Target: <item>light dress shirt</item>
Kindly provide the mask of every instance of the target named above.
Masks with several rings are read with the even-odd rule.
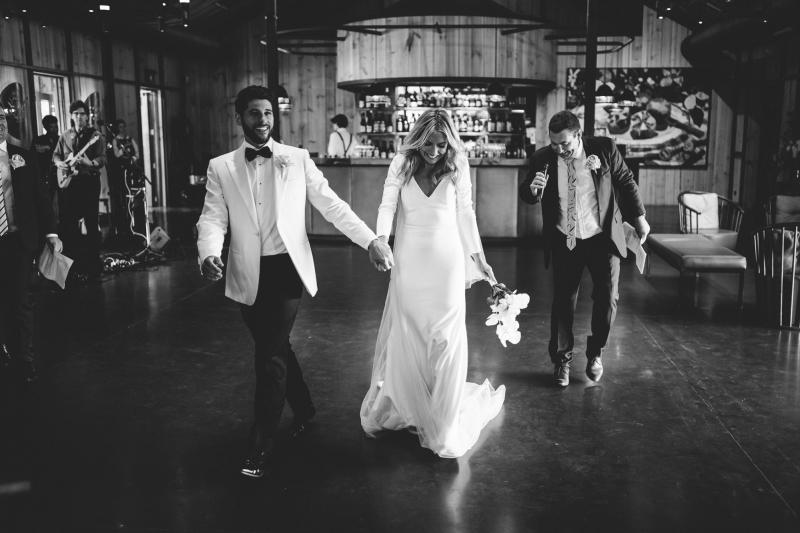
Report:
[[[9,233],[16,231],[18,229],[15,224],[14,209],[14,195],[12,185],[12,181],[10,161],[10,155],[8,151],[7,141],[3,141],[0,145],[0,192],[4,195],[5,199],[6,211]]]
[[[337,127],[335,132],[332,132],[329,137],[328,149],[327,151],[329,156],[346,157],[352,154],[354,146],[350,132],[346,129]]]
[[[254,159],[246,163],[248,179],[254,199],[261,240],[261,256],[267,256],[287,253],[286,247],[279,234],[276,221],[278,205],[275,199],[275,183],[276,175],[273,160],[258,156]],[[274,142],[271,137],[266,144],[272,151]],[[245,148],[258,148],[245,141]]]
[[[599,208],[595,184],[591,172],[586,166],[586,154],[582,140],[574,158],[574,166],[576,174],[576,239],[587,239],[602,232],[599,221]],[[557,156],[558,166],[558,187],[560,211],[557,229],[567,236],[568,182],[569,176],[566,161],[562,158]]]

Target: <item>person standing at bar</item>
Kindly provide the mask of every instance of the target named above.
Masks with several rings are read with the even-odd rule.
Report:
[[[101,134],[89,125],[89,109],[83,101],[77,100],[71,104],[70,109],[73,127],[63,133],[57,144],[53,157],[56,167],[63,172],[69,172],[66,162],[71,154],[80,152],[87,144],[92,143],[80,158],[71,165],[75,172],[68,185],[59,189],[59,221],[60,233],[63,237],[66,255],[74,259],[76,263],[73,268],[90,278],[98,278],[102,271],[100,256],[100,233],[98,224],[100,188],[100,169],[106,164],[105,145],[104,139],[94,139]],[[81,219],[85,228],[87,242],[84,250],[81,250]]]
[[[211,281],[221,280],[225,266],[221,258],[225,234],[230,233],[225,295],[240,304],[242,316],[255,341],[255,368],[256,382],[254,418],[247,455],[240,471],[245,476],[262,477],[271,465],[283,403],[288,402],[294,414],[293,435],[301,433],[316,411],[289,339],[304,287],[312,297],[318,291],[314,263],[305,225],[306,200],[330,222],[355,243],[368,250],[372,263],[390,269],[394,261],[389,246],[378,238],[332,190],[305,150],[282,144],[271,138],[274,95],[264,86],[249,86],[239,92],[235,101],[236,121],[241,126],[245,140],[236,150],[213,159],[209,162],[205,203],[197,224],[199,260],[203,277]]]
[[[8,143],[8,128],[5,110],[0,106],[0,367],[6,369],[16,365],[25,381],[32,382],[37,378],[37,371],[33,342],[33,307],[31,295],[31,269],[34,258],[41,249],[42,243],[46,241],[52,252],[61,252],[62,244],[55,231],[55,216],[34,155]]]
[[[588,378],[597,383],[603,374],[601,355],[610,333],[617,310],[620,258],[627,255],[623,221],[631,223],[644,243],[650,229],[634,177],[612,140],[604,137],[582,137],[579,119],[572,112],[562,111],[555,114],[549,121],[550,145],[536,151],[531,157],[530,167],[532,174],[520,184],[519,193],[522,200],[531,204],[542,203],[544,241],[546,266],[552,259],[554,291],[551,313],[551,333],[548,350],[554,369],[555,384],[564,388],[568,385],[574,345],[573,325],[579,287],[584,268],[588,268],[593,283],[591,331],[586,348],[587,363],[585,371]]]
[[[332,157],[351,157],[353,150],[353,139],[351,134],[347,129],[349,122],[347,117],[342,114],[338,114],[331,118],[331,122],[333,130],[329,137],[328,150],[328,155]]]

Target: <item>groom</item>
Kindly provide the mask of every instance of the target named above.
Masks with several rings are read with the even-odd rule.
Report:
[[[202,275],[209,281],[222,279],[224,265],[221,256],[225,233],[231,231],[225,295],[239,303],[243,318],[255,341],[255,415],[247,454],[240,472],[246,476],[262,477],[269,466],[284,402],[288,401],[294,415],[292,435],[298,435],[316,412],[289,339],[304,286],[312,297],[317,291],[314,263],[305,227],[305,209],[306,199],[330,222],[355,243],[368,250],[372,263],[390,269],[394,261],[389,246],[381,241],[332,190],[305,150],[282,144],[271,138],[274,96],[265,86],[249,86],[239,92],[235,101],[236,121],[241,126],[245,139],[239,149],[213,159],[209,163],[205,202],[198,223],[198,249]]]
[[[550,145],[535,152],[531,158],[530,169],[533,174],[520,184],[520,197],[524,202],[542,204],[546,263],[553,259],[554,293],[551,311],[551,333],[548,352],[554,365],[554,379],[557,386],[568,386],[574,344],[573,325],[579,287],[584,268],[589,270],[593,284],[591,330],[586,349],[587,363],[585,371],[588,378],[596,383],[604,373],[600,354],[606,344],[617,311],[620,258],[627,255],[623,221],[631,223],[643,243],[650,229],[633,175],[612,140],[607,138],[581,137],[579,119],[572,112],[562,111],[555,114],[549,121]]]

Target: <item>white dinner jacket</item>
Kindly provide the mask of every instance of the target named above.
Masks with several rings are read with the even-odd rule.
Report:
[[[212,159],[208,166],[205,202],[197,225],[199,262],[210,256],[221,256],[225,234],[229,231],[231,236],[226,275],[226,296],[240,303],[251,305],[255,302],[259,281],[262,240],[256,212],[256,204],[249,181],[243,143],[237,150]],[[312,253],[305,227],[305,211],[306,199],[331,223],[355,243],[365,249],[376,236],[355,214],[346,202],[337,196],[305,150],[274,142],[273,153],[275,202],[263,208],[276,210],[277,230],[295,267],[309,294],[313,297],[318,290]]]

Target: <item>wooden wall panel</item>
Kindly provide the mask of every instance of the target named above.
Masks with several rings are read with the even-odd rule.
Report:
[[[163,82],[165,86],[176,88],[182,88],[182,63],[177,56],[172,56],[166,55],[163,59]]]
[[[102,43],[99,37],[81,32],[72,32],[71,36],[71,40],[73,60],[73,69],[76,73],[102,76]]]
[[[67,50],[66,33],[63,29],[52,26],[41,27],[42,25],[33,21],[29,25],[30,29],[31,47],[31,53],[33,65],[42,68],[60,70],[67,70]]]
[[[137,70],[136,79],[143,84],[152,86],[161,83],[161,79],[158,53],[151,49],[141,48],[137,48],[135,52],[137,60],[136,63]]]
[[[342,34],[346,39],[337,43],[338,64],[337,82],[390,78],[458,77],[479,78],[508,77],[549,81],[555,81],[555,56],[552,43],[544,40],[545,30],[535,30],[518,34],[502,35],[499,30],[490,28],[466,28],[443,28],[438,32],[432,29],[390,29],[382,35],[366,35],[352,32]],[[499,23],[530,22],[504,18],[455,16],[447,17],[422,16],[418,17],[398,17],[357,22],[362,25],[401,24],[432,24],[446,20],[445,24],[472,24],[485,25]]]
[[[0,17],[0,60],[10,62],[22,64],[26,62],[23,24],[21,20],[17,18],[12,18],[8,20]]]
[[[132,45],[126,42],[112,42],[112,49],[113,75],[115,79],[134,81],[136,75],[135,68],[134,51]]]

